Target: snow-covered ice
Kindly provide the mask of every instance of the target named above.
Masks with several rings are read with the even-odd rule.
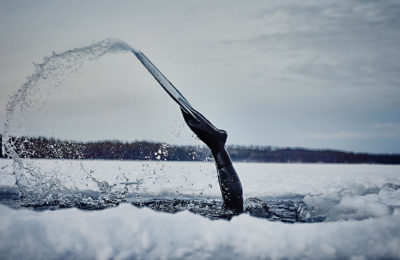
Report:
[[[90,211],[73,208],[50,211],[34,211],[30,209],[13,209],[0,204],[0,254],[2,259],[43,259],[47,258],[66,259],[178,259],[182,258],[197,259],[267,259],[322,259],[343,258],[360,259],[383,258],[400,258],[400,166],[366,165],[290,164],[235,163],[243,185],[245,198],[255,197],[266,200],[289,198],[302,200],[305,206],[303,214],[323,217],[324,222],[287,224],[254,217],[244,214],[234,217],[230,220],[211,220],[187,211],[174,214],[157,212],[147,208],[137,208],[128,203],[107,209]],[[59,180],[65,184],[79,189],[96,188],[94,184],[81,176],[88,172],[99,181],[107,180],[111,184],[119,184],[123,178],[117,176],[124,174],[128,180],[130,193],[155,197],[188,195],[202,197],[220,198],[215,170],[213,163],[171,162],[81,161],[32,160],[32,163],[46,175],[56,172]],[[0,186],[14,186],[13,169],[9,160],[0,160]]]

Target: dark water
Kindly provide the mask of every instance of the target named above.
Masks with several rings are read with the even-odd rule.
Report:
[[[12,187],[4,186],[0,188],[0,204],[6,205],[13,208],[29,208],[40,211],[45,210],[56,210],[66,208],[77,208],[85,210],[99,210],[111,207],[115,207],[121,203],[129,203],[136,207],[142,208],[146,207],[157,211],[169,213],[175,213],[187,210],[195,214],[198,214],[211,220],[222,219],[230,220],[234,216],[239,214],[224,209],[223,204],[221,200],[203,198],[199,197],[170,197],[166,196],[160,197],[141,196],[136,194],[130,194],[123,200],[115,194],[103,194],[99,192],[87,191],[82,191],[60,195],[49,194],[46,199],[39,199],[33,202],[32,197],[28,200],[20,195],[18,189]],[[319,217],[313,218],[306,214],[307,210],[301,198],[283,199],[275,199],[262,200],[258,198],[247,198],[244,203],[244,214],[248,214],[254,217],[266,219],[270,221],[278,221],[287,223],[304,222],[319,222],[325,220]]]
[[[184,210],[188,210],[193,213],[201,215],[210,219],[229,219],[238,214],[223,209],[222,201],[197,199],[188,199],[175,198],[171,199],[150,199],[131,202],[133,205],[139,207],[148,207],[154,210],[171,213],[179,212]],[[265,201],[255,198],[250,198],[245,200],[244,213],[250,214],[252,216],[260,218],[264,218],[273,221],[290,222],[288,223],[301,222],[308,222],[310,221],[301,217],[301,203],[288,200]]]

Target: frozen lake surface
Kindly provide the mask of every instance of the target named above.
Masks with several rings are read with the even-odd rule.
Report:
[[[245,213],[238,216],[223,211],[214,163],[187,162],[100,161],[48,160],[23,160],[23,167],[13,168],[11,160],[0,160],[0,216],[0,255],[5,259],[42,259],[46,258],[79,259],[95,258],[102,259],[124,259],[128,258],[151,259],[183,258],[198,259],[216,258],[221,259],[243,258],[258,259],[272,258],[307,259],[351,258],[355,259],[374,258],[400,258],[400,166],[377,165],[291,164],[236,163],[235,166],[241,178],[245,197]],[[21,190],[21,199],[16,184],[16,176]]]

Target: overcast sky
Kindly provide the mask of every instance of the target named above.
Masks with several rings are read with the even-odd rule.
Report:
[[[229,131],[228,144],[287,146],[315,148],[328,148],[361,152],[400,153],[400,1],[296,1],[65,1],[0,1],[0,124],[4,125],[7,100],[34,71],[33,63],[41,63],[44,57],[73,48],[87,45],[106,38],[117,38],[144,52],[196,108],[218,127]],[[114,139],[126,141],[151,140],[177,144],[190,144],[197,143],[184,123],[176,105],[132,54],[109,54],[98,60],[85,64],[78,73],[66,75],[59,88],[43,87],[45,94],[36,95],[37,103],[25,112],[22,128],[25,134],[54,136],[61,139],[91,140]]]

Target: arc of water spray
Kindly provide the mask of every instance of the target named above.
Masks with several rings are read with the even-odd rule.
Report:
[[[52,55],[44,58],[42,63],[35,64],[35,72],[29,76],[23,85],[10,97],[6,107],[6,118],[4,128],[2,147],[2,154],[7,155],[17,160],[18,156],[11,142],[11,136],[13,116],[18,109],[22,111],[24,108],[29,106],[29,93],[40,87],[42,83],[50,79],[55,81],[52,87],[55,87],[61,83],[59,79],[62,75],[74,72],[80,68],[84,62],[98,59],[99,58],[108,53],[126,52],[130,51],[135,53],[136,50],[123,41],[115,39],[106,39],[92,44],[88,46],[67,50],[61,53],[53,53]]]
[[[14,165],[14,174],[16,178],[16,184],[21,194],[26,194],[33,190],[37,196],[43,196],[46,200],[46,195],[55,189],[63,189],[62,185],[56,180],[47,180],[52,185],[43,185],[40,170],[29,165],[29,161],[23,161],[19,156],[27,152],[23,146],[18,146],[13,138],[19,136],[13,136],[15,115],[18,111],[22,112],[34,102],[36,102],[35,95],[43,86],[55,88],[59,86],[62,82],[62,78],[66,75],[78,71],[81,66],[86,62],[95,60],[108,53],[135,52],[135,50],[126,43],[122,41],[114,39],[106,39],[87,46],[68,50],[61,53],[57,53],[53,52],[50,56],[44,58],[42,63],[36,64],[34,73],[28,77],[25,82],[9,99],[6,109],[6,118],[4,128],[2,146],[2,154],[13,159]]]
[[[95,60],[108,53],[132,52],[164,89],[179,105],[184,111],[195,117],[194,109],[186,99],[173,85],[152,63],[142,52],[137,51],[126,43],[122,41],[114,39],[106,39],[84,47],[67,50],[61,53],[56,53],[44,58],[42,63],[36,64],[34,73],[27,78],[25,82],[9,99],[6,109],[6,118],[4,126],[2,149],[2,154],[12,158],[15,164],[19,168],[14,171],[20,192],[24,191],[25,187],[34,186],[40,187],[42,182],[40,176],[40,172],[29,166],[28,162],[23,162],[20,155],[26,152],[23,146],[17,148],[14,142],[12,133],[15,122],[13,121],[16,112],[19,111],[23,112],[25,108],[29,107],[32,102],[36,102],[34,93],[36,93],[42,86],[46,86],[54,88],[58,86],[62,83],[62,78],[67,74],[77,72],[82,65],[86,62]],[[60,185],[56,183],[48,188],[43,187],[43,194],[54,189],[54,186]],[[32,179],[26,179],[25,173],[29,175]]]

